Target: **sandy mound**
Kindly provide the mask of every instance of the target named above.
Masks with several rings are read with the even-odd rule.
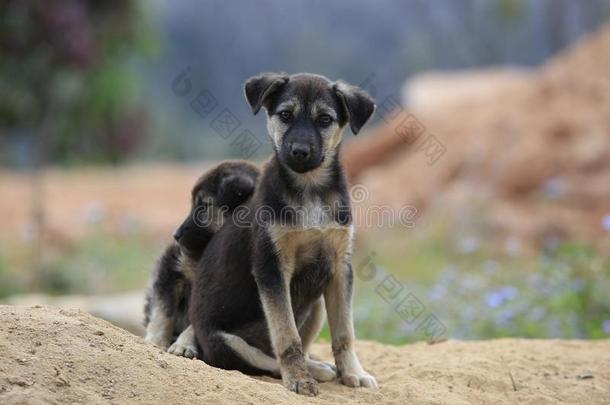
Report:
[[[352,178],[368,187],[371,195],[370,204],[400,206],[412,203],[422,210],[438,205],[455,210],[456,216],[461,217],[481,200],[491,209],[486,213],[494,231],[535,242],[550,238],[574,237],[595,241],[609,233],[603,229],[604,215],[610,215],[610,117],[610,33],[609,26],[565,51],[529,75],[522,73],[513,80],[499,80],[485,70],[477,73],[446,75],[445,80],[414,80],[411,108],[401,114],[385,114],[381,104],[379,113],[390,120],[372,131],[371,136],[360,138],[349,144],[344,157]],[[426,139],[432,135],[441,142],[447,150],[437,161],[426,156]],[[423,127],[414,126],[410,135],[401,123],[408,122],[408,113]],[[444,88],[455,88],[447,91],[448,100],[440,101]],[[485,90],[477,90],[475,83],[480,87],[487,84]]]
[[[573,403],[602,403],[610,397],[610,341],[571,341],[503,340],[484,342],[447,342],[434,345],[418,344],[401,347],[392,347],[370,342],[359,342],[358,350],[365,366],[376,375],[381,386],[380,390],[351,389],[334,382],[322,384],[318,398],[301,397],[287,391],[274,378],[256,379],[241,374],[212,368],[197,360],[187,360],[170,355],[144,343],[142,339],[80,311],[41,307],[0,306],[0,403],[192,403],[342,403],[536,403],[560,402]],[[325,359],[330,356],[328,344],[318,344],[314,351]]]

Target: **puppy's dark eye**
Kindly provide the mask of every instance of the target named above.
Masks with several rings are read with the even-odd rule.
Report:
[[[290,122],[292,120],[293,116],[292,112],[287,110],[286,110],[279,112],[279,116],[282,121],[286,123]]]
[[[319,125],[322,127],[328,127],[332,122],[332,118],[330,115],[324,114],[322,115],[320,115],[317,120]]]

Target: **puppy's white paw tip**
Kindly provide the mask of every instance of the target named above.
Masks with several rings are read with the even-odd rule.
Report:
[[[376,379],[372,376],[368,374],[346,374],[341,377],[342,383],[347,386],[352,387],[363,387],[373,389],[377,389],[378,385]]]
[[[195,347],[188,345],[183,345],[177,342],[174,343],[166,350],[170,353],[179,356],[189,358],[194,358],[198,355],[197,350]]]
[[[377,389],[378,385],[376,380],[373,376],[367,375],[369,376],[364,376],[360,378],[360,383],[362,387],[364,387],[373,389]]]
[[[359,387],[360,385],[360,380],[357,375],[353,374],[342,375],[341,379],[344,385],[351,387]]]

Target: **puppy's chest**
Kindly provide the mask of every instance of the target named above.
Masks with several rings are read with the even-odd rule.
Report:
[[[312,196],[301,200],[288,200],[289,204],[282,209],[278,220],[279,226],[293,230],[311,230],[316,229],[323,230],[337,225],[335,220],[336,214],[336,208],[333,203],[327,202],[316,196]]]
[[[352,225],[342,225],[335,221],[335,212],[318,201],[312,203],[289,207],[287,215],[269,227],[270,235],[281,263],[286,270],[293,273],[312,263],[323,261],[333,265],[351,251]]]
[[[277,226],[273,227],[274,242],[279,261],[280,270],[288,274],[291,280],[290,285],[292,304],[296,313],[306,308],[322,294],[335,271],[340,271],[339,264],[345,261],[351,249],[351,228],[338,226],[331,227],[307,229],[285,226]]]

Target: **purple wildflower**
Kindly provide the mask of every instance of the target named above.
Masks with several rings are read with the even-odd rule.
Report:
[[[494,291],[487,294],[485,299],[486,301],[487,306],[491,308],[496,308],[500,306],[505,301],[504,297],[502,293],[498,291]]]

